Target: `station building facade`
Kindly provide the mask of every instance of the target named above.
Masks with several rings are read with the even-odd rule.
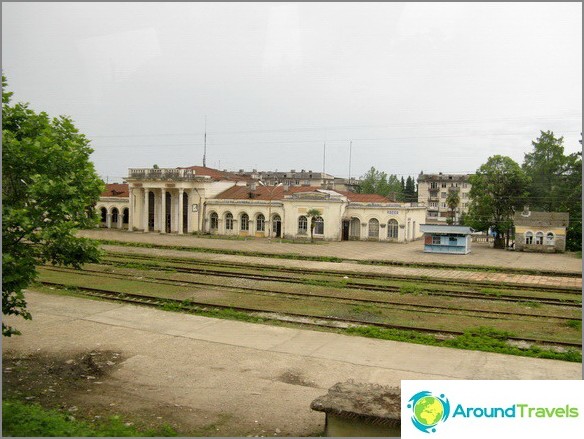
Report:
[[[127,196],[113,196],[106,190],[96,207],[102,214],[102,227],[126,228],[130,231],[185,234],[196,233],[294,239],[310,239],[311,218],[307,213],[315,208],[320,214],[315,220],[313,235],[314,239],[337,241],[346,240],[361,240],[407,242],[421,238],[420,225],[425,222],[426,208],[415,203],[399,203],[375,194],[360,194],[311,186],[266,185],[248,177],[204,167],[193,166],[188,168],[152,169],[130,169],[127,180]],[[114,209],[118,212],[117,218]]]

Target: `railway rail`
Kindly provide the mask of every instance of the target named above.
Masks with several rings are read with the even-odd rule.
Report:
[[[302,319],[302,325],[328,327],[337,329],[341,327],[356,326],[373,326],[382,328],[406,330],[430,334],[440,338],[454,337],[465,333],[461,331],[436,330],[427,328],[403,326],[386,323],[365,321],[361,320],[329,316],[317,316],[304,313],[286,312],[271,312],[258,308],[210,304],[193,300],[187,301],[170,298],[161,298],[137,294],[123,293],[97,288],[84,286],[86,287],[76,287],[76,292],[85,295],[123,302],[156,307],[163,307],[172,304],[178,309],[191,312],[218,309],[229,309],[248,313],[265,315],[269,313],[269,319],[274,321],[291,322],[290,318]],[[581,343],[567,342],[521,337],[508,337],[509,341],[531,343],[540,346],[581,349]],[[71,286],[60,282],[42,281],[43,284],[66,288]]]

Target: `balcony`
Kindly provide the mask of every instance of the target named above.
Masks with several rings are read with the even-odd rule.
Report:
[[[128,174],[128,180],[159,180],[182,181],[194,180],[205,176],[196,176],[194,170],[190,169],[164,168],[130,168]]]

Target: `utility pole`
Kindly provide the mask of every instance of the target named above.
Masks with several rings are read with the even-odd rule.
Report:
[[[205,123],[204,140],[204,148],[203,163],[203,167],[206,167],[206,144],[207,136],[206,125],[207,117],[205,114]]]
[[[325,171],[326,159],[326,141],[324,142],[323,153],[323,180],[324,178]]]

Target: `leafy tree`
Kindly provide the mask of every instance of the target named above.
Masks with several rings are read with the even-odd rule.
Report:
[[[450,190],[447,197],[445,202],[448,207],[450,211],[450,216],[446,219],[451,221],[447,222],[450,224],[454,223],[456,218],[456,214],[455,209],[459,206],[460,200],[459,192],[456,188],[456,190]]]
[[[360,177],[360,183],[358,191],[359,193],[370,194],[376,194],[398,200],[402,200],[402,194],[401,183],[397,176],[393,175],[394,174],[388,176],[385,172],[377,171],[373,166],[367,173]]]
[[[319,209],[312,208],[307,211],[306,216],[310,218],[310,237],[312,243],[313,241],[313,235],[316,223],[316,219],[322,215],[322,213]]]
[[[79,268],[83,263],[98,260],[98,248],[92,240],[74,237],[77,229],[96,226],[96,220],[93,208],[103,188],[103,182],[99,179],[89,158],[92,151],[85,136],[79,133],[69,118],[63,116],[51,119],[45,112],[36,113],[23,103],[10,105],[11,92],[6,92],[6,79],[3,74],[2,111],[3,115],[2,144],[2,251],[2,310],[4,315],[17,315],[29,320],[31,316],[27,310],[23,291],[38,275],[34,266],[49,262],[55,265],[65,265]],[[9,336],[20,333],[3,322],[2,335]]]
[[[509,237],[512,226],[512,220],[515,210],[523,207],[527,194],[526,190],[530,182],[529,178],[517,163],[510,158],[505,156],[496,155],[491,157],[469,179],[471,185],[469,213],[464,221],[475,230],[486,231],[490,228],[495,232],[495,248],[505,248],[505,238],[508,244]]]
[[[404,195],[404,201],[417,201],[418,197],[416,189],[415,180],[410,176],[408,176],[408,177],[405,184]]]
[[[540,131],[540,137],[532,142],[533,148],[532,152],[525,154],[524,161],[522,168],[532,179],[531,183],[528,188],[528,203],[531,210],[539,210],[551,212],[561,211],[568,212],[570,216],[570,224],[568,228],[567,248],[571,250],[581,250],[582,184],[582,152],[564,155],[563,137],[556,138],[552,131]]]

